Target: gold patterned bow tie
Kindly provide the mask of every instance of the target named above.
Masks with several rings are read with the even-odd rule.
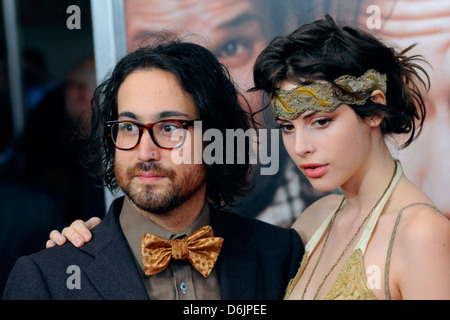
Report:
[[[176,260],[183,260],[188,259],[194,268],[198,270],[205,278],[208,277],[216,262],[224,239],[219,237],[214,237],[213,231],[211,226],[206,226],[199,229],[183,239],[176,239],[168,240],[149,234],[143,234],[142,241],[142,250],[143,262],[146,275],[154,275],[166,269],[172,258]]]

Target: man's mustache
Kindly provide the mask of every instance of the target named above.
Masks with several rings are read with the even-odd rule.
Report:
[[[129,176],[134,176],[140,172],[152,173],[170,178],[173,178],[175,175],[174,171],[170,169],[165,168],[159,163],[151,161],[152,162],[141,162],[132,167],[127,170]]]

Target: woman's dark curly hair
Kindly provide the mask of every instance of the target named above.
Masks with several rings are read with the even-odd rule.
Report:
[[[340,76],[345,75],[360,76],[370,69],[374,69],[387,76],[387,91],[386,95],[387,105],[377,104],[369,99],[364,106],[350,105],[361,119],[376,115],[382,117],[381,128],[383,135],[410,133],[408,138],[402,147],[406,147],[420,134],[426,114],[425,104],[421,91],[421,87],[429,88],[430,82],[427,72],[418,64],[426,61],[419,55],[409,56],[405,55],[416,45],[411,46],[400,52],[384,44],[372,35],[359,29],[348,26],[339,26],[328,14],[325,18],[300,27],[289,35],[276,37],[256,60],[254,68],[254,77],[255,87],[250,91],[263,90],[271,97],[277,91],[279,84],[283,81],[290,81],[296,83],[310,82],[314,79],[322,79],[331,83]],[[419,71],[425,75],[426,82],[419,75]],[[418,126],[419,132],[415,133]]]
[[[252,125],[249,115],[241,107],[239,99],[240,95],[230,77],[228,70],[206,49],[198,45],[177,40],[169,40],[138,49],[120,60],[112,72],[96,89],[92,102],[93,111],[91,132],[87,139],[87,149],[85,163],[93,169],[95,177],[103,178],[109,190],[113,192],[118,189],[114,168],[115,147],[105,132],[105,121],[118,120],[118,94],[119,88],[128,75],[138,70],[160,69],[174,74],[185,91],[193,100],[204,131],[212,128],[220,130],[225,138],[226,129],[237,129],[248,130]],[[211,204],[217,207],[228,205],[234,205],[236,198],[243,195],[251,189],[249,180],[251,167],[248,160],[241,164],[229,164],[214,163],[206,165],[207,169],[207,195]],[[228,151],[224,147],[222,156],[226,159]],[[247,145],[245,151],[248,159],[249,150]],[[204,141],[205,147],[212,142]],[[241,103],[246,100],[242,97]]]

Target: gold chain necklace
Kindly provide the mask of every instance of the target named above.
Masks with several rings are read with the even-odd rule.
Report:
[[[351,239],[336,261],[328,272],[319,286],[313,298],[315,301],[322,287],[331,273],[338,264],[348,250],[350,246],[357,236],[362,228],[382,199],[387,192],[391,185],[397,172],[397,168],[398,166],[395,160],[395,167],[394,172],[391,178],[389,183],[383,193],[374,206],[366,216],[361,224],[358,228],[356,232]],[[335,219],[337,214],[340,210],[345,198],[343,197],[330,223],[329,231],[324,241],[324,244],[321,250],[318,258],[314,266],[310,276],[305,286],[302,296],[302,300],[303,300],[312,278],[321,259],[323,254],[333,227]]]

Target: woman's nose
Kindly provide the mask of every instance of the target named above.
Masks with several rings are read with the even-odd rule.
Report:
[[[307,135],[300,130],[297,130],[295,134],[296,134],[294,141],[295,144],[294,149],[295,154],[299,156],[304,157],[313,153],[314,153],[315,149],[311,139],[309,139]]]

